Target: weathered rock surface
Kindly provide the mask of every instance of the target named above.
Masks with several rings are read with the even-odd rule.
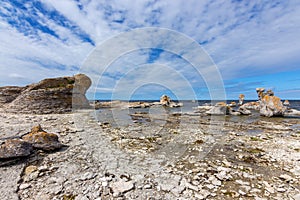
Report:
[[[250,102],[246,103],[239,107],[245,108],[243,109],[254,110],[259,110],[260,108],[260,103],[258,102]]]
[[[40,125],[38,126],[33,127],[30,133],[23,136],[22,139],[27,142],[31,144],[35,148],[44,150],[49,151],[55,150],[61,148],[63,145],[58,141],[58,137],[56,134],[52,133],[48,133],[43,130]]]
[[[171,100],[170,97],[169,97],[166,95],[162,95],[160,98],[160,104],[164,106],[169,106],[171,104]]]
[[[17,96],[19,96],[21,92],[25,90],[27,88],[25,87],[9,86],[5,87],[0,87],[0,106],[4,104],[12,102],[13,100],[17,98]]]
[[[85,91],[89,88],[91,84],[91,80],[85,74],[79,74],[72,77],[65,77],[53,78],[45,79],[36,84],[32,84],[23,88],[16,88],[6,87],[1,89],[6,92],[0,93],[0,98],[4,99],[6,103],[2,105],[8,111],[22,113],[34,113],[38,114],[57,113],[61,113],[68,112],[72,110],[72,108],[85,108],[89,107],[89,103],[85,96]],[[9,98],[5,97],[11,93],[15,93]]]
[[[237,111],[241,113],[243,115],[250,115],[251,113],[252,112],[244,107],[239,107],[239,109]]]
[[[207,110],[206,114],[213,115],[225,115],[230,113],[230,107],[226,105],[227,104],[223,102],[219,102],[208,111]]]
[[[286,110],[286,107],[284,106],[283,105],[280,98],[275,96],[273,96],[265,95],[262,99],[260,103],[260,114],[264,116],[270,117],[275,116],[283,116]]]
[[[239,101],[238,105],[240,106],[244,104],[245,95],[244,94],[240,94],[239,97]]]
[[[30,155],[33,149],[32,145],[30,143],[17,139],[7,139],[9,140],[1,141],[0,139],[0,142],[3,142],[0,147],[0,159],[14,158],[21,157],[25,157]]]

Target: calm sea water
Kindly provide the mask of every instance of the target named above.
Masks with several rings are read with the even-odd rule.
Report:
[[[211,100],[202,100],[198,101],[178,101],[183,103],[183,107],[177,108],[163,108],[160,106],[154,106],[149,108],[123,109],[118,108],[114,109],[110,109],[106,108],[102,109],[96,111],[96,118],[101,122],[108,122],[114,125],[121,126],[125,126],[134,123],[135,119],[132,118],[131,114],[142,113],[147,113],[151,116],[155,116],[157,117],[166,115],[174,113],[192,113],[197,106],[211,103]],[[260,116],[259,111],[252,111],[252,115],[248,116],[227,116],[226,119],[227,120],[235,122],[252,123],[256,121],[261,120],[273,122],[283,123],[292,120],[299,120],[298,125],[294,126],[300,130],[300,117],[292,118],[283,117],[269,118],[264,117]],[[290,100],[290,107],[294,109],[300,110],[300,100]],[[234,102],[238,103],[238,100],[229,100],[226,102]],[[153,101],[142,101],[145,102],[155,102]],[[146,121],[138,121],[141,122],[148,122]],[[244,102],[250,102],[249,100]],[[134,100],[130,102],[135,102]]]

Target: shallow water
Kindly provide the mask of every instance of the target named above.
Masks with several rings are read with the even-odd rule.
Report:
[[[169,116],[178,113],[192,113],[198,105],[202,105],[206,103],[211,103],[208,101],[199,101],[195,102],[189,101],[180,101],[183,103],[183,107],[177,108],[164,108],[160,106],[153,106],[149,108],[128,108],[124,109],[118,108],[105,108],[95,111],[95,115],[99,122],[109,122],[112,126],[116,127],[120,127],[127,126],[134,123],[148,123],[160,125],[165,123]],[[286,124],[293,124],[290,128],[299,132],[300,128],[300,117],[275,117],[269,118],[260,116],[259,111],[251,110],[252,114],[249,116],[214,116],[213,118],[210,116],[202,116],[204,119],[237,123],[244,124],[253,124],[261,122],[267,123]],[[300,110],[300,101],[290,100],[291,108]],[[257,134],[261,132],[260,128],[256,129],[254,128],[249,131],[249,134]]]

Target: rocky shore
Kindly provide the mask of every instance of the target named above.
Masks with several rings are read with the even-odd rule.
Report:
[[[39,150],[28,157],[19,160],[14,164],[1,167],[0,180],[0,199],[294,199],[299,200],[300,187],[299,183],[300,175],[300,132],[294,130],[293,126],[299,124],[299,118],[281,122],[263,120],[245,125],[241,122],[211,121],[204,117],[184,115],[173,115],[168,117],[165,123],[159,124],[134,124],[124,127],[113,127],[108,123],[100,122],[94,118],[92,110],[83,110],[70,114],[50,114],[46,115],[26,114],[8,114],[2,110],[0,116],[1,137],[17,136],[30,131],[33,125],[41,124],[44,130],[58,135],[60,143],[66,146],[59,150],[47,152]],[[212,131],[219,129],[219,122],[223,122],[220,135]],[[255,131],[260,133],[249,134]]]
[[[259,102],[244,104],[244,96],[240,95],[239,108],[233,103],[201,106],[193,113],[166,112],[166,110],[173,109],[171,100],[163,96],[160,102],[151,105],[161,111],[156,113],[136,112],[130,114],[132,121],[128,124],[115,124],[107,120],[106,112],[97,112],[88,106],[65,113],[7,112],[11,103],[33,91],[30,86],[25,88],[2,88],[2,101],[5,105],[0,108],[0,199],[60,199],[64,200],[115,199],[152,199],[212,199],[250,199],[261,200],[265,199],[292,200],[300,200],[300,136],[299,117],[284,118],[278,106],[274,109],[268,106],[268,102],[277,102],[280,107],[287,106],[287,102],[283,105],[271,93],[265,94],[263,89],[258,90],[260,97]],[[117,116],[125,104],[121,102],[111,102],[101,108],[112,112]],[[282,117],[273,118],[262,116],[250,121],[248,115],[257,112],[261,114],[263,109],[267,111],[265,116],[269,115],[271,111]],[[79,83],[83,86],[76,90],[81,97],[89,86],[88,80]],[[146,104],[136,103],[137,108],[147,108]],[[5,97],[11,92],[17,94],[11,98]],[[215,115],[211,110],[220,112],[224,115]],[[135,107],[126,105],[125,109],[136,109]],[[53,90],[59,90],[66,87],[59,86]],[[235,115],[242,112],[246,114]],[[41,81],[38,88],[41,89]]]

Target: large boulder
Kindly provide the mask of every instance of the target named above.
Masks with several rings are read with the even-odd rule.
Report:
[[[260,102],[260,114],[263,116],[269,117],[276,116],[283,116],[286,111],[286,107],[284,106],[283,105],[280,98],[275,96],[264,95]]]
[[[39,114],[58,113],[62,113],[69,112],[73,109],[80,108],[89,108],[89,103],[85,96],[85,93],[90,86],[91,82],[90,78],[83,74],[79,74],[72,77],[62,77],[45,79],[36,84],[32,84],[21,89],[19,93],[12,98],[8,103],[4,104],[4,108],[8,111],[22,113],[34,113]]]

